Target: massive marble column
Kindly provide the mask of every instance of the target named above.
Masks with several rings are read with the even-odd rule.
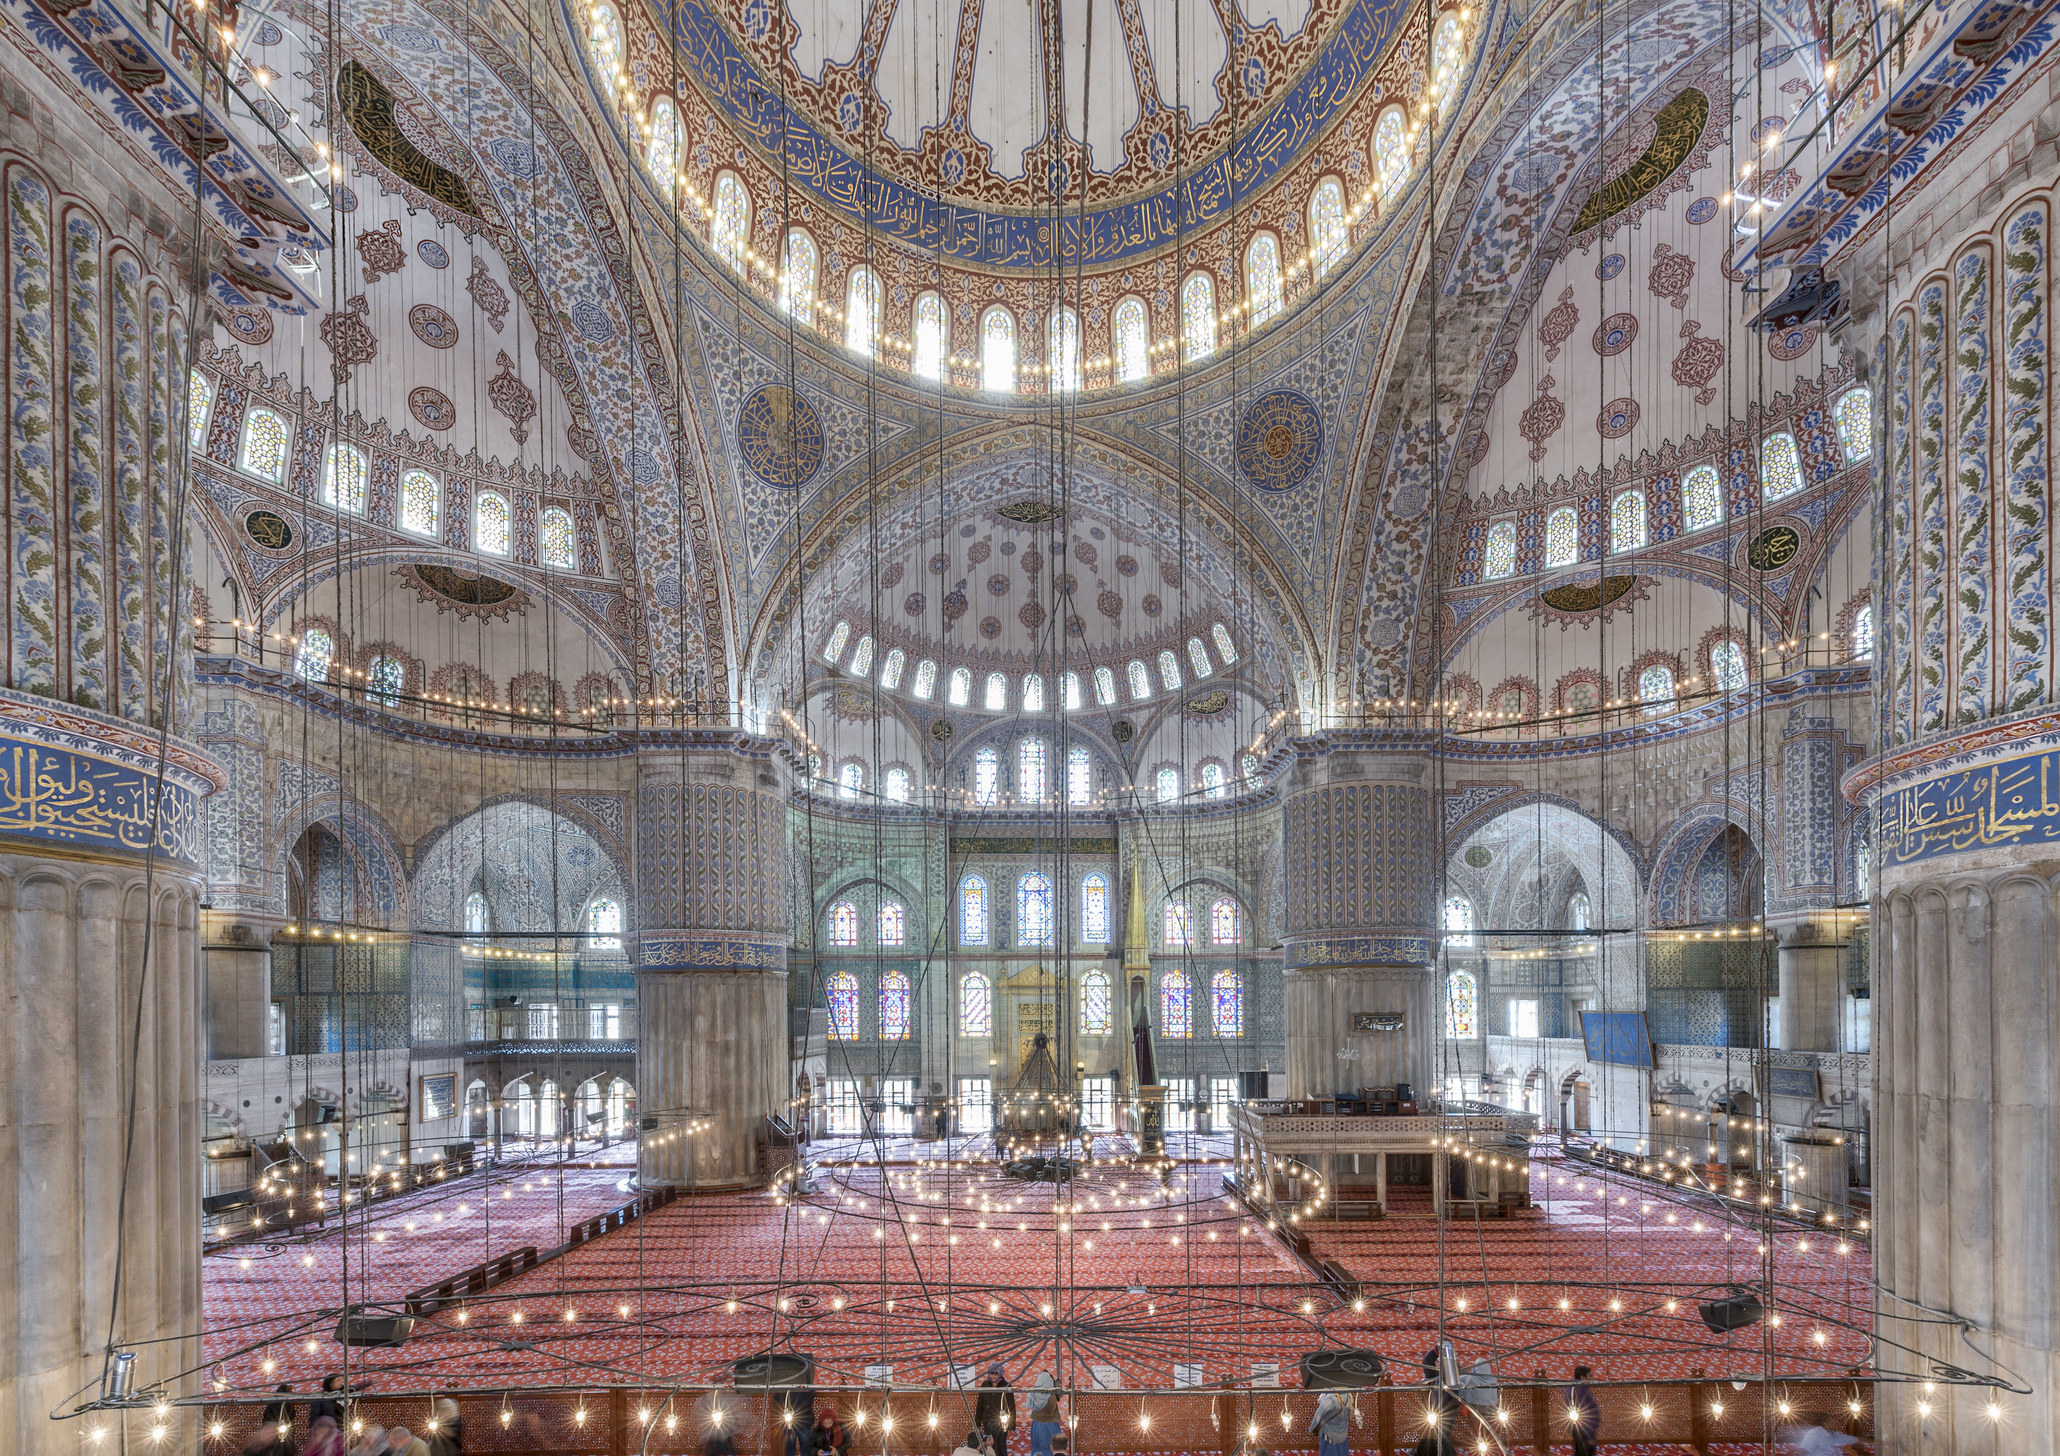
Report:
[[[1438,868],[1429,743],[1421,734],[1336,732],[1296,742],[1297,756],[1283,779],[1285,926],[1283,952],[1287,1079],[1289,1097],[1318,1097],[1368,1086],[1410,1083],[1421,1098],[1436,1094],[1439,1084],[1437,1053],[1442,1033],[1442,995],[1435,976]]]
[[[636,837],[638,887],[639,1109],[645,1122],[640,1177],[648,1183],[710,1187],[750,1185],[761,1177],[755,1145],[766,1115],[785,1111],[789,1093],[786,992],[792,878],[786,816],[788,769],[770,741],[731,730],[702,730],[640,753]]]

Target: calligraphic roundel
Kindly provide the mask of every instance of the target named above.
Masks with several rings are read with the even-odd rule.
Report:
[[[738,426],[739,449],[747,466],[769,485],[783,489],[797,489],[806,484],[820,469],[825,453],[825,437],[820,415],[804,396],[786,384],[763,384],[746,399]]]
[[[1250,403],[1240,424],[1236,445],[1238,464],[1245,475],[1257,488],[1278,492],[1292,489],[1310,479],[1320,457],[1323,441],[1321,416],[1312,400],[1297,390],[1281,389],[1268,392]]]

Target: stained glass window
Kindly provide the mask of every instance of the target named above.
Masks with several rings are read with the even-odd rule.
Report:
[[[1163,923],[1164,943],[1168,948],[1185,948],[1193,945],[1193,920],[1191,907],[1183,900],[1169,900],[1165,906]]]
[[[409,470],[403,474],[400,484],[400,524],[404,530],[427,536],[436,536],[440,529],[441,488],[435,478],[423,470]]]
[[[978,971],[970,971],[962,977],[960,987],[959,1030],[961,1035],[969,1037],[987,1037],[992,1035],[993,1015],[991,986],[987,976]]]
[[[999,785],[999,758],[997,749],[989,745],[978,750],[975,757],[974,782],[974,804],[984,807],[995,805],[998,801]]]
[[[1162,1037],[1172,1039],[1189,1039],[1192,1034],[1192,990],[1190,978],[1185,972],[1177,969],[1165,972],[1161,978],[1160,1007],[1160,1033]]]
[[[1447,943],[1454,946],[1467,947],[1473,944],[1474,917],[1471,902],[1463,896],[1451,896],[1446,900],[1444,910],[1444,927]]]
[[[906,910],[899,901],[884,898],[879,905],[877,915],[877,944],[881,946],[903,946],[906,941]]]
[[[886,798],[891,802],[904,803],[909,801],[911,794],[911,777],[907,768],[893,767],[887,771],[884,782]]]
[[[853,676],[863,678],[870,673],[875,653],[874,641],[870,634],[861,636],[855,649],[848,669]]]
[[[670,98],[660,97],[653,104],[650,117],[650,132],[645,154],[648,168],[662,191],[670,195],[677,183],[680,133],[676,108]]]
[[[839,901],[831,905],[828,914],[828,926],[829,944],[834,947],[854,947],[858,945],[858,917],[855,905],[848,901]]]
[[[1576,931],[1585,931],[1590,928],[1591,916],[1591,903],[1586,893],[1578,891],[1569,898],[1567,919],[1569,928]]]
[[[801,228],[789,229],[786,240],[780,299],[783,310],[804,324],[813,322],[814,317],[818,254],[811,235]]]
[[[1022,708],[1025,713],[1042,712],[1045,706],[1044,695],[1044,681],[1040,673],[1029,673],[1023,678],[1022,699]]]
[[[1851,653],[1854,658],[1871,658],[1874,652],[1874,630],[1870,603],[1858,608],[1854,616],[1851,632]]]
[[[1375,127],[1372,151],[1378,187],[1385,196],[1407,179],[1410,168],[1409,150],[1403,108],[1392,105],[1383,112]]]
[[[1763,443],[1761,453],[1761,480],[1765,500],[1776,500],[1799,491],[1804,486],[1797,444],[1792,434],[1784,431],[1768,436]]]
[[[911,691],[916,698],[926,701],[930,698],[934,689],[936,666],[932,660],[922,659],[918,663]]]
[[[595,5],[590,12],[588,37],[596,62],[607,80],[613,81],[615,72],[623,57],[623,35],[620,20],[614,7],[604,1]]]
[[[1064,710],[1070,712],[1080,710],[1082,706],[1080,677],[1078,673],[1069,671],[1061,676],[1061,702]]]
[[[1106,667],[1099,667],[1094,670],[1095,697],[1099,706],[1113,706],[1116,700],[1116,692],[1114,676],[1112,670]]]
[[[988,309],[981,321],[982,365],[982,385],[987,391],[1013,393],[1016,387],[1016,351],[1014,318],[1005,308],[995,307]]]
[[[852,269],[847,286],[845,326],[845,344],[848,349],[867,357],[872,356],[880,302],[880,287],[877,277],[868,267],[860,266]]]
[[[825,662],[836,663],[841,659],[845,645],[849,638],[850,628],[846,621],[840,620],[835,623],[823,649],[823,658]]]
[[[1182,287],[1181,300],[1183,345],[1185,362],[1195,362],[1206,358],[1214,352],[1216,345],[1216,326],[1213,281],[1209,274],[1198,272],[1189,277]]]
[[[1043,803],[1046,793],[1047,765],[1047,745],[1042,739],[1026,738],[1018,743],[1017,798],[1020,803]]]
[[[373,702],[389,708],[398,706],[405,680],[404,664],[400,659],[389,654],[379,654],[372,659],[367,677],[369,694]]]
[[[1675,694],[1675,680],[1673,671],[1664,665],[1654,664],[1642,670],[1639,677],[1639,692],[1646,716],[1656,716],[1669,710],[1673,705]]]
[[[488,932],[488,916],[486,900],[479,891],[469,893],[464,903],[462,913],[464,930],[469,935],[482,935]]]
[[[1199,678],[1205,678],[1213,674],[1213,666],[1199,637],[1189,637],[1187,644],[1187,652],[1189,660]]]
[[[621,903],[609,898],[601,898],[591,902],[586,919],[586,927],[589,937],[586,945],[593,950],[620,950],[622,943],[623,915]]]
[[[1005,675],[999,672],[988,673],[985,681],[984,698],[985,711],[1000,712],[1005,710],[1007,705],[1007,680]]]
[[[856,976],[847,971],[839,971],[828,977],[825,983],[826,998],[829,1012],[828,1039],[839,1041],[857,1041],[859,1033],[859,990]]]
[[[507,498],[495,492],[483,491],[475,498],[474,545],[478,551],[503,556],[509,554],[510,538],[510,513]]]
[[[951,706],[966,706],[970,700],[971,682],[971,673],[969,669],[962,667],[952,671],[949,681],[948,700]]]
[[[1447,110],[1456,91],[1464,61],[1462,32],[1458,15],[1448,11],[1440,21],[1434,34],[1431,54],[1433,82],[1439,89],[1440,112]]]
[[[334,642],[329,630],[319,626],[311,626],[302,632],[295,659],[295,673],[304,680],[314,682],[325,681],[333,658]]]
[[[1547,516],[1544,529],[1544,563],[1547,569],[1574,565],[1578,559],[1578,516],[1573,506],[1562,506],[1551,511]]]
[[[1514,573],[1516,562],[1517,530],[1513,522],[1504,521],[1493,524],[1487,533],[1483,572],[1485,579],[1506,578]]]
[[[1325,274],[1344,256],[1348,241],[1343,190],[1337,178],[1326,178],[1318,184],[1311,197],[1308,209],[1314,271],[1319,277]]]
[[[1052,313],[1047,328],[1048,365],[1052,392],[1075,393],[1080,387],[1080,326],[1077,312],[1072,307],[1060,307]]]
[[[1211,980],[1211,1008],[1214,1034],[1220,1038],[1237,1038],[1243,1035],[1244,1019],[1243,1015],[1242,978],[1236,970],[1224,969],[1216,972]]]
[[[839,769],[839,797],[847,799],[856,799],[862,791],[864,784],[864,769],[862,764],[854,760],[845,762]]]
[[[909,1040],[911,1032],[911,981],[904,972],[890,971],[881,977],[879,985],[879,1039],[883,1041]]]
[[[1171,649],[1162,649],[1158,657],[1159,674],[1165,690],[1169,692],[1177,691],[1183,684],[1177,656]]]
[[[968,875],[962,880],[959,893],[959,936],[961,945],[984,945],[988,943],[989,909],[987,881],[979,875]]]
[[[1247,789],[1256,788],[1258,784],[1260,761],[1257,755],[1248,752],[1241,755],[1239,766],[1241,779]]]
[[[1100,969],[1090,969],[1081,979],[1080,1030],[1083,1035],[1100,1036],[1109,1034],[1113,1026],[1111,985],[1109,977]]]
[[[1690,470],[1683,480],[1683,508],[1685,529],[1689,531],[1701,530],[1718,524],[1724,516],[1720,475],[1713,465],[1701,464]]]
[[[1212,799],[1221,799],[1227,797],[1228,791],[1227,779],[1224,767],[1221,763],[1211,760],[1203,763],[1200,768],[1200,777],[1201,787],[1205,797]]]
[[[1710,665],[1714,685],[1717,691],[1727,693],[1744,688],[1749,680],[1747,661],[1742,647],[1736,640],[1725,639],[1713,644],[1710,655]]]
[[[1458,1039],[1472,1038],[1478,1035],[1478,993],[1476,978],[1467,971],[1453,971],[1447,977],[1447,1036]]]
[[[1017,901],[1017,945],[1022,946],[1048,946],[1052,943],[1053,929],[1052,883],[1047,876],[1039,872],[1032,872],[1019,878]]]
[[[905,654],[901,648],[891,648],[884,657],[880,678],[880,685],[883,689],[892,690],[898,687],[905,667],[906,659]]]
[[[1240,909],[1236,901],[1225,896],[1212,903],[1210,914],[1211,942],[1219,946],[1240,944],[1242,938]]]
[[[1645,496],[1641,490],[1627,490],[1617,495],[1611,504],[1611,551],[1626,552],[1642,549],[1647,543]]]
[[[239,466],[246,472],[274,483],[282,483],[287,463],[290,429],[282,415],[267,408],[250,409],[245,418]]]
[[[1135,382],[1147,378],[1150,369],[1148,320],[1143,302],[1135,297],[1127,297],[1118,304],[1113,315],[1114,352],[1118,379],[1124,382]]]
[[[322,498],[325,504],[350,514],[362,514],[365,507],[368,468],[365,454],[354,447],[344,444],[332,444],[325,453]]]
[[[1110,942],[1111,928],[1109,883],[1106,877],[1097,872],[1086,875],[1082,880],[1081,941],[1086,944],[1106,944]]]
[[[1854,862],[1854,876],[1855,898],[1862,900],[1869,898],[1870,865],[1871,859],[1869,845],[1863,841],[1856,848]]]
[[[570,513],[561,508],[551,507],[542,512],[542,537],[544,564],[557,569],[572,569],[576,562],[574,524]]]
[[[931,380],[941,380],[948,351],[949,331],[949,316],[947,307],[941,295],[933,291],[925,291],[918,296],[913,311],[913,348],[910,367],[912,373],[918,377]]]
[[[1142,661],[1133,659],[1128,665],[1127,672],[1130,695],[1133,701],[1141,701],[1147,699],[1151,693],[1146,667]]]
[[[1834,407],[1833,415],[1842,449],[1849,465],[1868,459],[1871,453],[1871,393],[1866,387],[1854,387],[1841,396]]]
[[[1156,788],[1158,801],[1162,803],[1174,803],[1180,796],[1181,788],[1179,771],[1176,767],[1166,766],[1156,770]]]
[[[1278,313],[1282,305],[1282,281],[1279,243],[1271,232],[1263,232],[1255,236],[1248,248],[1245,261],[1247,298],[1251,311],[1252,322],[1255,327]]]
[[[213,389],[210,381],[197,367],[189,370],[188,427],[189,449],[197,454],[205,450],[209,412],[213,398]]]
[[[1091,756],[1086,748],[1076,746],[1068,750],[1067,781],[1068,804],[1075,806],[1085,806],[1092,802],[1092,767]]]
[[[1238,660],[1238,653],[1233,643],[1230,632],[1224,624],[1219,622],[1212,627],[1212,638],[1218,654],[1225,666],[1234,665]]]
[[[751,200],[744,182],[733,172],[724,171],[717,176],[714,209],[711,227],[711,244],[714,250],[733,270],[741,273],[746,270],[746,254],[750,233]]]
[[[809,778],[817,780],[822,778],[823,760],[819,752],[811,751],[808,756],[808,764]]]

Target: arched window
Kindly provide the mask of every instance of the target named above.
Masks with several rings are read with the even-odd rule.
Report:
[[[877,276],[868,268],[861,265],[852,269],[848,280],[845,317],[845,344],[847,348],[866,357],[872,357],[877,330],[880,301],[880,286]]]
[[[213,390],[210,380],[197,368],[189,369],[188,422],[187,426],[190,452],[201,453],[205,451],[209,411],[213,400]]]
[[[1469,971],[1453,971],[1447,977],[1447,1036],[1456,1039],[1469,1039],[1479,1035],[1478,994],[1476,979]]]
[[[1242,943],[1240,908],[1234,899],[1223,897],[1212,903],[1210,914],[1210,934],[1212,944],[1219,946],[1234,946]]]
[[[1308,207],[1308,219],[1313,269],[1316,276],[1324,276],[1343,257],[1347,249],[1348,240],[1342,184],[1335,178],[1325,177],[1314,189]]]
[[[838,971],[826,979],[825,988],[829,1016],[828,1039],[838,1041],[857,1041],[859,1034],[859,989],[856,977],[850,971]]]
[[[1260,766],[1260,758],[1255,754],[1247,752],[1240,756],[1239,769],[1241,779],[1245,788],[1249,790],[1258,787]]]
[[[1061,676],[1061,701],[1063,710],[1069,712],[1078,711],[1082,708],[1080,675],[1076,672],[1070,671]]]
[[[1463,896],[1451,896],[1446,900],[1444,908],[1444,928],[1447,945],[1457,947],[1469,947],[1473,945],[1474,915],[1471,902]]]
[[[989,906],[987,881],[979,875],[968,875],[962,879],[959,891],[959,937],[961,945],[987,945],[989,932]]]
[[[576,565],[574,524],[570,513],[560,507],[549,507],[543,511],[541,525],[544,565],[556,569],[571,569]]]
[[[612,898],[599,898],[590,904],[586,918],[587,946],[588,950],[618,950],[622,949],[623,913],[621,904]]]
[[[856,760],[849,760],[839,767],[839,797],[847,799],[856,799],[862,791],[864,784],[864,766]]]
[[[1181,290],[1181,311],[1184,360],[1191,363],[1207,358],[1216,349],[1216,323],[1213,280],[1207,273],[1196,272],[1187,279]]]
[[[1169,948],[1186,948],[1194,945],[1192,909],[1187,902],[1180,900],[1169,900],[1164,907],[1163,926],[1164,944]]]
[[[1224,765],[1214,760],[1204,761],[1200,768],[1200,782],[1204,797],[1211,799],[1221,799],[1227,797],[1228,791],[1227,777]]]
[[[1864,840],[1856,848],[1854,860],[1854,878],[1855,898],[1859,900],[1867,900],[1870,894],[1870,847]]]
[[[1099,969],[1089,969],[1081,979],[1080,1030],[1083,1035],[1098,1036],[1109,1035],[1113,1025],[1111,985],[1108,975]]]
[[[1162,803],[1173,803],[1179,799],[1181,791],[1180,775],[1177,768],[1172,766],[1162,766],[1156,772],[1156,789],[1158,801]]]
[[[1077,312],[1069,306],[1063,306],[1053,311],[1048,326],[1048,356],[1052,391],[1062,393],[1077,392],[1080,382],[1080,326]]]
[[[680,134],[676,107],[669,97],[660,97],[653,104],[650,115],[649,139],[645,151],[646,164],[659,188],[669,196],[677,184]]]
[[[970,1037],[987,1037],[993,1035],[993,1014],[991,985],[986,975],[978,971],[970,971],[962,977],[960,985],[959,1035]]]
[[[1084,747],[1076,746],[1068,750],[1067,773],[1067,802],[1073,806],[1085,806],[1090,804],[1092,799],[1092,762],[1090,752]]]
[[[734,172],[722,171],[716,179],[710,241],[714,250],[733,271],[745,273],[750,232],[751,199],[744,183]]]
[[[785,242],[780,301],[783,310],[802,324],[813,323],[814,317],[818,255],[812,236],[802,228],[789,229]]]
[[[1238,660],[1238,653],[1234,646],[1230,633],[1225,625],[1219,622],[1212,627],[1212,638],[1218,654],[1225,666],[1234,665]]]
[[[1199,637],[1189,637],[1187,644],[1187,652],[1189,661],[1199,678],[1205,678],[1213,674],[1213,666]]]
[[[288,456],[290,428],[282,415],[268,408],[258,407],[250,410],[245,416],[240,455],[240,469],[276,484],[283,482]]]
[[[1729,693],[1746,687],[1749,681],[1749,670],[1744,650],[1736,640],[1726,638],[1712,645],[1710,656],[1710,665],[1713,685],[1718,692]]]
[[[418,469],[411,469],[403,474],[400,484],[400,525],[405,531],[434,538],[440,531],[441,488],[435,478],[426,472]]]
[[[1487,532],[1483,574],[1486,579],[1504,578],[1514,574],[1516,563],[1517,529],[1513,522],[1501,521],[1493,524]]]
[[[1656,716],[1671,710],[1675,697],[1675,679],[1673,671],[1664,665],[1654,664],[1642,670],[1639,677],[1639,694],[1646,716]]]
[[[1150,697],[1151,691],[1146,668],[1142,660],[1132,659],[1127,666],[1128,685],[1132,701],[1141,701]]]
[[[911,778],[908,769],[896,766],[889,769],[884,780],[886,797],[890,802],[903,803],[909,802],[911,795]]]
[[[880,677],[880,686],[884,689],[892,691],[898,687],[904,670],[906,660],[904,651],[897,647],[889,650],[885,657]]]
[[[398,706],[405,681],[404,663],[397,657],[383,653],[372,658],[367,677],[369,695],[372,701],[389,709]]]
[[[1047,782],[1047,745],[1043,740],[1036,738],[1025,738],[1018,743],[1017,786],[1017,801],[1024,803],[1042,804],[1046,796]]]
[[[1857,659],[1871,658],[1874,652],[1874,629],[1870,604],[1862,604],[1855,613],[1851,630],[1851,655]]]
[[[1410,169],[1410,157],[1404,110],[1399,106],[1390,106],[1382,113],[1375,126],[1372,148],[1372,156],[1378,189],[1385,198],[1407,180]]]
[[[1016,942],[1018,946],[1048,946],[1052,943],[1053,923],[1052,883],[1047,876],[1038,871],[1021,876],[1018,884]]]
[[[823,760],[819,752],[811,751],[808,756],[808,772],[811,780],[818,780],[822,779]]]
[[[1282,305],[1282,280],[1279,242],[1272,232],[1263,232],[1256,235],[1248,247],[1245,260],[1246,290],[1253,326],[1263,323],[1279,312]]]
[[[1169,692],[1178,691],[1183,684],[1177,657],[1170,649],[1162,649],[1158,656],[1159,673],[1164,689]]]
[[[830,906],[827,919],[829,944],[834,947],[856,947],[858,943],[858,917],[855,905],[849,901],[839,901]]]
[[[1719,524],[1723,517],[1723,502],[1720,475],[1713,465],[1703,464],[1692,468],[1682,480],[1684,528],[1689,531],[1696,531]]]
[[[999,789],[999,759],[998,750],[991,746],[985,746],[976,751],[974,770],[974,801],[977,806],[990,807],[998,803]]]
[[[918,296],[913,313],[914,333],[911,369],[916,376],[934,381],[942,379],[945,360],[949,352],[949,311],[942,296],[934,291],[926,291]]]
[[[849,672],[853,677],[864,678],[870,673],[875,653],[874,639],[869,633],[860,637],[849,665]]]
[[[848,622],[840,620],[835,623],[823,649],[823,661],[835,664],[840,661],[845,645],[849,639],[850,629]]]
[[[883,1041],[909,1040],[911,1033],[911,981],[906,974],[898,970],[888,972],[880,978],[878,997],[879,1039]]]
[[[1148,321],[1143,301],[1134,297],[1126,297],[1115,308],[1112,325],[1117,378],[1124,383],[1144,380],[1150,373]]]
[[[1457,90],[1464,59],[1463,33],[1458,15],[1448,10],[1435,29],[1431,51],[1432,80],[1438,91],[1440,113],[1447,111]]]
[[[982,387],[991,392],[1014,393],[1016,386],[1016,358],[1015,323],[1011,314],[1004,308],[997,306],[988,309],[981,320]]]
[[[359,515],[364,513],[368,468],[364,453],[348,444],[331,444],[325,455],[322,494],[323,503],[348,514]]]
[[[1854,464],[1868,459],[1871,454],[1871,393],[1866,387],[1854,387],[1841,396],[1834,407],[1833,414],[1841,447],[1848,464]]]
[[[1041,712],[1045,709],[1044,692],[1044,681],[1040,673],[1027,673],[1023,679],[1021,708],[1025,713]]]
[[[1544,528],[1544,564],[1548,569],[1575,565],[1579,555],[1577,512],[1573,506],[1560,506],[1547,515]]]
[[[929,700],[934,689],[936,666],[933,660],[923,659],[918,662],[911,692],[919,700]]]
[[[463,904],[462,914],[465,933],[469,935],[485,935],[488,931],[488,913],[486,900],[481,892],[473,891],[467,897]]]
[[[1116,691],[1114,675],[1111,669],[1106,667],[1097,667],[1094,671],[1095,696],[1098,706],[1113,706],[1116,701]]]
[[[1592,915],[1590,899],[1584,891],[1577,891],[1569,898],[1567,918],[1569,929],[1576,931],[1587,931],[1590,927]]]
[[[1160,995],[1160,1036],[1170,1039],[1189,1039],[1192,1034],[1192,987],[1190,979],[1184,971],[1176,969],[1162,973]]]
[[[617,69],[622,62],[624,51],[621,23],[615,8],[602,0],[589,11],[588,40],[595,60],[605,79],[612,84]]]
[[[1620,553],[1642,549],[1647,543],[1646,510],[1645,496],[1641,490],[1632,489],[1618,493],[1611,505],[1611,551]]]
[[[1230,969],[1216,971],[1211,982],[1211,1010],[1214,1035],[1219,1038],[1238,1038],[1244,1034],[1243,997],[1242,978],[1237,971]]]
[[[302,680],[313,682],[326,681],[334,652],[334,642],[331,633],[323,627],[313,626],[302,631],[295,658],[295,672]]]
[[[1769,501],[1779,499],[1801,490],[1804,484],[1797,445],[1793,434],[1783,431],[1768,436],[1762,443],[1760,469],[1764,498]]]
[[[501,556],[508,555],[510,546],[510,513],[507,498],[495,492],[482,490],[475,498],[474,529],[474,547],[481,552]]]
[[[993,712],[1005,711],[1007,704],[1007,677],[999,672],[991,672],[986,676],[983,705],[986,711]]]
[[[970,700],[971,682],[971,673],[969,669],[962,667],[953,670],[949,678],[948,701],[951,706],[966,706]]]
[[[1109,882],[1103,874],[1095,872],[1086,875],[1081,882],[1082,905],[1080,938],[1084,944],[1110,944],[1111,927]]]
[[[892,899],[882,899],[878,907],[877,918],[877,944],[884,947],[898,947],[906,944],[906,910],[900,902]]]

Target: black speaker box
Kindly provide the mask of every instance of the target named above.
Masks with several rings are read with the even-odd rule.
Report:
[[[1749,1292],[1740,1291],[1723,1300],[1702,1304],[1700,1314],[1706,1324],[1713,1332],[1724,1333],[1759,1322],[1763,1315],[1763,1308],[1758,1299]]]

